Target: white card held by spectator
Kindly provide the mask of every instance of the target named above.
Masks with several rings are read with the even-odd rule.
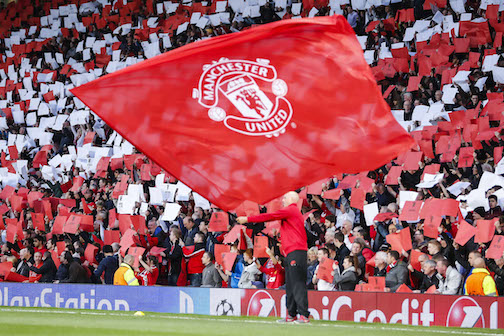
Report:
[[[161,220],[166,221],[172,221],[176,219],[176,218],[179,214],[181,207],[179,204],[175,203],[167,203],[165,206],[163,214],[161,217]]]
[[[457,182],[447,188],[448,192],[455,196],[459,196],[462,192],[470,186],[470,182]]]
[[[216,6],[216,13],[224,12],[226,9],[227,5],[227,1],[217,1]]]
[[[162,190],[156,187],[149,187],[150,200],[150,204],[153,205],[162,205],[163,203],[163,195]]]
[[[367,226],[371,226],[374,222],[374,218],[378,215],[379,211],[377,202],[373,202],[375,203],[365,204],[363,208],[365,218]]]
[[[399,193],[399,207],[401,210],[406,201],[416,201],[418,196],[418,192],[410,191],[405,191],[401,190]]]
[[[424,188],[428,189],[433,187],[443,180],[444,174],[440,173],[441,174],[431,174],[425,173],[422,182],[416,185],[417,188]]]

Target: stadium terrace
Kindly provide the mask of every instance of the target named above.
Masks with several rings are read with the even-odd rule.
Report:
[[[307,291],[309,319],[394,323],[415,325],[503,329],[504,289],[504,75],[502,6],[483,1],[439,0],[412,1],[234,0],[172,2],[155,0],[41,1],[17,0],[0,6],[0,306],[44,307],[272,317],[299,324],[303,318],[286,312],[288,271],[306,265],[306,271],[298,275]],[[244,43],[213,59],[200,57],[198,48],[239,36],[253,36],[256,29],[269,30],[274,38]],[[189,50],[199,57],[182,58],[183,66],[131,75],[136,69],[153,66],[166,55]],[[288,235],[283,195],[290,187],[300,199],[288,206],[299,221],[297,235]],[[283,35],[278,30],[287,20],[298,20],[290,29],[308,28],[301,34]],[[237,111],[221,111],[216,99],[228,99]],[[287,258],[292,251],[307,251],[302,263]],[[80,99],[73,93],[88,87],[92,98]],[[233,84],[246,86],[242,97],[233,96]],[[305,233],[307,241],[286,252],[296,239]],[[341,31],[325,33],[335,27],[325,20],[341,23]],[[245,55],[236,59],[237,49]]]

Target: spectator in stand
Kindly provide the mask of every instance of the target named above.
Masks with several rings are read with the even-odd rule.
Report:
[[[425,253],[427,253],[428,249],[427,251],[428,240],[426,240],[423,234],[423,230],[417,230],[414,232],[413,243],[412,242],[413,249],[417,249]]]
[[[336,260],[337,254],[337,250],[338,250],[334,243],[328,243],[330,244],[325,244],[325,246],[327,249],[329,253],[329,258]]]
[[[388,258],[387,262],[388,262],[386,278],[385,282],[386,290],[390,292],[395,292],[399,286],[406,283],[408,276],[408,271],[403,261],[399,260],[400,254],[396,251],[390,251],[388,254]]]
[[[468,218],[466,218],[467,221],[475,225],[477,220],[481,220],[485,218],[486,214],[484,207],[476,207],[472,213],[472,219]]]
[[[365,232],[363,228],[359,226],[356,226],[352,231],[351,233],[352,235],[355,239],[360,238],[364,240],[365,240]],[[366,241],[366,245],[368,245],[367,243]]]
[[[346,247],[347,245],[348,250],[351,250],[352,246],[352,244],[350,240],[350,238],[352,234],[353,226],[353,222],[349,221],[350,220],[345,220],[341,228],[341,234],[342,232],[344,236],[344,240]]]
[[[427,247],[429,255],[433,256],[431,257],[433,258],[440,257],[444,257],[442,249],[442,245],[437,240],[431,239],[433,240],[430,240]]]
[[[225,282],[227,282],[229,287],[234,288],[238,288],[238,284],[240,280],[243,271],[245,267],[244,257],[242,253],[237,249],[237,245],[233,244],[230,249],[230,252],[237,253],[237,256],[232,270],[226,270],[224,274],[223,269],[221,264],[218,268],[219,273]]]
[[[494,278],[498,295],[500,296],[504,296],[504,252],[503,255],[498,259],[487,259],[487,264],[488,268],[491,272],[495,274]]]
[[[495,231],[495,235],[504,235],[504,216],[501,215],[499,218],[499,220],[494,223],[496,229]]]
[[[457,263],[461,266],[463,270],[462,270],[461,274],[465,275],[466,280],[472,272],[472,270],[474,266],[474,262],[477,258],[481,258],[482,254],[478,250],[474,250],[474,251],[469,252],[468,256],[469,257],[465,258],[460,254],[456,254],[457,259]]]
[[[103,283],[109,285],[113,284],[114,276],[115,272],[119,267],[119,261],[117,255],[114,254],[112,246],[108,245],[104,245],[103,250],[104,258],[100,262],[97,269],[94,272],[95,277],[99,279],[103,276]]]
[[[334,242],[334,238],[336,233],[335,229],[328,229],[325,234],[324,237],[325,243],[326,245],[335,243]]]
[[[198,224],[197,226],[193,218],[189,217],[185,217],[183,220],[183,226],[185,229],[184,239],[183,239],[185,246],[188,246],[196,244],[194,240],[195,236],[199,231]]]
[[[266,253],[268,254],[269,258],[263,265],[259,267],[259,271],[266,275],[266,288],[271,289],[277,289],[284,285],[285,281],[285,270],[282,265],[281,260],[279,256],[275,256],[272,249],[266,247]],[[310,264],[310,257],[308,252],[308,264]],[[310,250],[307,251],[310,252]]]
[[[308,245],[310,248],[315,246],[320,244],[320,238],[323,233],[323,228],[322,230],[323,225],[321,221],[320,213],[316,212],[310,214],[305,222],[305,228],[307,233],[308,241]],[[327,215],[324,222],[328,223]]]
[[[373,276],[381,276],[385,277],[387,273],[387,269],[388,261],[387,263],[388,258],[387,253],[383,251],[380,251],[375,254],[375,265],[374,272]]]
[[[222,279],[214,263],[215,259],[213,255],[209,252],[205,252],[202,258],[202,262],[205,266],[202,276],[202,283],[201,287],[219,288],[222,287]]]
[[[485,218],[486,219],[491,219],[499,217],[502,215],[502,211],[499,205],[498,204],[498,199],[496,195],[491,195],[488,197],[489,209],[486,213]]]
[[[348,201],[344,195],[342,190],[341,195],[339,202],[339,208],[336,208],[332,200],[325,200],[325,205],[330,212],[337,217],[336,224],[336,228],[338,229],[342,227],[345,220],[347,220],[353,223],[355,219],[355,212],[351,209]],[[315,196],[314,199],[317,203],[320,201],[319,206],[323,203],[318,196]]]
[[[159,271],[157,258],[154,256],[149,256],[145,262],[142,256],[139,256],[139,262],[142,267],[142,270],[136,274],[136,278],[139,280],[139,284],[143,286],[155,286],[159,275]]]
[[[16,273],[17,273],[28,278],[30,270],[30,265],[34,264],[34,260],[33,257],[34,251],[32,247],[27,247],[22,249],[21,248],[19,255],[20,255],[20,259],[18,264],[16,268]]]
[[[45,246],[44,239],[42,235],[36,235],[33,240],[34,253],[39,252],[43,255],[47,250]]]
[[[330,291],[334,290],[334,284],[322,279],[319,279],[317,276],[318,269],[321,262],[325,259],[329,258],[329,253],[327,249],[328,248],[320,248],[318,251],[318,264],[315,270],[312,280],[313,284],[315,284],[317,288],[317,290],[322,291]],[[340,268],[336,267],[335,272],[335,274],[339,274],[339,269]],[[335,262],[335,263],[337,267],[337,262]]]
[[[9,247],[7,243],[3,243],[0,247],[0,255],[3,256],[8,256],[12,254]]]
[[[68,278],[69,267],[70,266],[64,263],[65,255],[65,253],[68,251],[63,251],[59,256],[60,266],[59,266],[57,271],[56,276],[54,283],[56,283],[60,282],[60,281]]]
[[[370,260],[375,254],[370,248],[368,242],[362,238],[358,237],[356,237],[353,242],[352,247],[353,247],[354,242],[355,244],[356,242],[360,249],[360,253],[363,255],[364,259],[366,262]]]
[[[405,100],[403,104],[404,116],[405,117],[403,117],[405,121],[411,121],[412,119],[413,110],[412,107],[412,102],[408,100]]]
[[[460,273],[454,268],[450,265],[449,261],[445,259],[437,262],[436,270],[438,272],[436,276],[439,282],[438,287],[436,293],[453,295],[458,294],[462,283],[462,277]]]
[[[352,245],[350,256],[355,256],[357,259],[358,263],[351,263],[356,267],[355,272],[356,272],[359,279],[363,279],[365,272],[366,259],[363,255],[362,252],[365,247],[365,241],[362,239],[355,239]]]
[[[192,287],[200,287],[202,282],[202,275],[204,267],[201,259],[205,251],[205,238],[203,233],[197,232],[194,236],[194,246],[186,246],[182,248],[183,256],[188,259],[187,264],[187,269],[188,279]]]
[[[310,289],[314,289],[313,281],[312,280],[315,273],[315,271],[318,265],[318,248],[316,247],[312,247],[308,250],[307,255],[308,259],[307,266],[307,288]]]
[[[170,230],[169,241],[170,239],[170,244],[169,248],[162,252],[161,251],[161,256],[168,261],[168,286],[176,286],[178,281],[179,276],[181,271],[181,266],[183,255],[182,247],[180,245],[182,242],[182,233],[179,228],[175,227]]]
[[[437,275],[436,268],[436,262],[432,260],[425,260],[422,265],[422,272],[417,272],[419,271],[413,269],[412,274],[418,281],[419,287],[412,292],[417,293],[423,293],[429,289],[434,285],[437,289],[439,285],[439,280],[436,275]],[[411,271],[410,265],[409,264],[408,269]]]
[[[204,218],[204,212],[202,208],[200,207],[195,207],[194,212],[192,216],[192,218],[197,226],[199,227],[200,223],[204,221],[203,216]]]
[[[258,266],[253,257],[253,249],[248,249],[243,253],[244,265],[245,265],[238,284],[238,288],[264,288],[263,283],[259,284],[259,281],[257,281],[257,276],[261,274],[259,270]]]
[[[66,251],[63,254],[63,259],[62,263],[68,266],[68,278],[60,281],[58,280],[56,281],[63,283],[88,283],[89,281],[86,270],[76,261],[70,252]]]
[[[345,236],[340,232],[335,233],[334,244],[336,247],[336,255],[334,259],[334,260],[338,261],[338,263],[341,273],[343,270],[343,261],[346,256],[350,255],[350,251],[346,245],[344,241],[345,241]]]
[[[496,284],[494,280],[486,268],[484,258],[479,257],[474,260],[473,269],[471,274],[466,280],[464,288],[464,295],[476,295],[493,296],[497,296]]]
[[[358,13],[354,11],[353,10],[351,6],[347,6],[347,16],[346,16],[349,23],[352,28],[356,29],[357,25],[358,17]]]
[[[386,206],[389,204],[394,202],[395,200],[391,193],[389,192],[388,188],[385,188],[385,184],[379,183],[374,188],[375,196],[376,194],[377,202],[379,207]]]
[[[385,221],[387,222],[382,221],[376,222],[372,225],[374,225],[374,229],[376,233],[376,235],[373,246],[373,251],[377,251],[380,250],[381,246],[386,243],[386,237],[389,233],[388,230],[388,226],[391,221]]]
[[[359,262],[357,256],[348,256],[344,258],[343,265],[343,271],[340,275],[339,272],[335,272],[333,282],[335,289],[342,291],[354,291],[355,287],[358,282],[358,276],[356,271],[359,267],[358,264]]]
[[[388,226],[388,234],[394,234],[398,232],[398,228],[396,222],[395,224],[393,220]]]
[[[41,276],[38,282],[45,283],[51,283],[55,280],[57,270],[53,260],[50,252],[46,251],[42,257],[43,264],[39,267],[32,265],[30,268],[30,272],[33,272]]]
[[[127,255],[125,256],[123,261],[120,266],[117,270],[114,275],[114,285],[138,286],[139,286],[139,282],[135,276],[133,269],[133,265],[135,258],[133,255]]]
[[[42,258],[42,254],[39,252],[35,252],[34,257],[34,264],[28,263],[30,271],[29,272],[29,282],[34,283],[38,283],[42,276],[37,272],[34,271],[34,269],[39,270],[43,265]]]

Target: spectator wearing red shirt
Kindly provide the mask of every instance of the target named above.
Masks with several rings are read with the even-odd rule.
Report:
[[[273,252],[270,248],[266,248],[266,252],[270,257],[264,265],[260,266],[259,270],[266,275],[267,282],[266,283],[266,288],[271,289],[277,289],[285,283],[285,270],[282,265],[280,259],[276,256],[275,256]]]
[[[33,273],[40,275],[40,280],[39,278],[37,282],[50,283],[54,280],[56,275],[57,269],[51,256],[51,254],[48,250],[42,257],[43,264],[39,266],[32,265],[30,268],[30,274]]]
[[[136,276],[141,286],[153,286],[156,284],[159,274],[158,262],[155,256],[149,256],[145,262],[142,256],[140,256],[139,261],[143,269],[140,273],[136,274]]]
[[[498,199],[496,195],[491,195],[488,197],[489,209],[486,213],[485,218],[486,219],[491,219],[496,218],[502,215],[502,211],[499,205],[498,204]]]
[[[42,276],[42,274],[38,274],[32,270],[30,269],[33,267],[39,269],[41,268],[43,264],[42,259],[42,253],[38,252],[35,252],[34,257],[34,264],[27,263],[30,267],[29,276],[29,280],[27,280],[31,283],[35,283],[39,281]]]
[[[190,285],[194,287],[200,287],[202,282],[202,274],[205,267],[202,262],[201,258],[205,252],[204,234],[200,232],[197,232],[194,237],[194,246],[187,246],[182,248],[183,252],[185,258],[188,259],[187,264],[187,268],[188,280],[190,281]]]
[[[44,243],[44,239],[43,236],[39,235],[36,235],[33,240],[33,244],[35,253],[38,252],[39,252],[43,255],[47,250]]]

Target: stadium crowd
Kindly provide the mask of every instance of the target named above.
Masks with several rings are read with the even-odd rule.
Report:
[[[343,14],[354,29],[367,60],[397,121],[415,138],[416,147],[376,171],[334,176],[299,190],[309,246],[307,284],[309,289],[440,293],[445,294],[504,295],[504,176],[502,116],[503,106],[504,60],[501,56],[504,26],[500,2],[468,0],[391,1],[387,0],[305,0],[296,3],[289,0],[167,1],[145,0],[115,1],[18,0],[0,8],[0,138],[1,162],[0,281],[86,283],[282,289],[284,282],[283,258],[278,223],[238,226],[235,217],[280,209],[279,198],[263,206],[248,201],[230,214],[220,211],[136,150],[70,93],[70,89],[112,72],[189,43],[214,36],[233,33],[261,24],[283,19]]]

